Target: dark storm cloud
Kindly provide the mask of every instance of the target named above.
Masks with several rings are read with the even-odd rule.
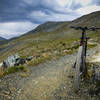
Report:
[[[16,21],[14,22],[19,21],[30,21],[35,23],[39,23],[43,22],[40,18],[40,21],[33,18],[28,15],[32,14],[30,13],[36,11],[41,11],[45,13],[45,14],[49,16],[53,13],[58,14],[56,13],[65,14],[63,13],[67,14],[71,14],[73,12],[68,11],[64,12],[63,10],[54,9],[57,7],[55,6],[59,7],[57,4],[57,2],[50,2],[50,0],[0,0],[0,22],[7,22],[14,21],[12,22]],[[80,7],[79,3],[78,5],[74,5],[74,3],[71,9],[76,9]]]
[[[60,9],[62,8],[58,5],[57,0],[0,0],[0,22],[11,22],[12,20],[12,22],[16,21],[14,22],[19,21],[28,21],[36,23],[41,23],[43,22],[41,18],[39,19],[41,20],[36,20],[36,16],[35,19],[33,15],[33,18],[31,17],[30,16],[31,13],[35,11],[36,13],[36,11],[40,11],[44,13],[46,14],[44,15],[51,16],[53,14],[64,14],[74,16],[72,15],[77,16],[79,15],[75,12],[75,10],[80,8],[83,6],[79,3],[76,3],[76,1],[72,1],[72,3],[69,7],[69,5],[65,6],[65,7],[70,9]],[[92,3],[97,4],[95,5],[100,5],[100,0],[93,0]],[[73,11],[70,11],[71,10]]]
[[[22,3],[21,0],[0,0],[0,21],[3,21],[1,22],[6,21],[18,21],[24,19],[22,18],[26,19],[26,16],[25,18],[26,14],[25,8],[22,7],[21,4]]]
[[[36,8],[36,5],[32,5],[34,4],[30,5],[24,2],[24,0],[0,0],[0,22],[5,22],[16,21],[14,22],[19,21],[28,21],[26,20],[31,21],[33,20],[27,16],[31,13],[31,11],[36,10],[42,9],[38,6]]]

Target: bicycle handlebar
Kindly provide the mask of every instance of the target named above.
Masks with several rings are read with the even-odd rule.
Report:
[[[89,28],[89,30],[96,31],[96,30],[100,30],[100,28]]]
[[[84,30],[84,31],[88,30],[97,31],[95,30],[100,30],[100,28],[90,27],[92,28],[84,27],[76,27],[72,26],[69,28],[74,28],[76,30]]]

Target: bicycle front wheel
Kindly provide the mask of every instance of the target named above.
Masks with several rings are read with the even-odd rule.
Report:
[[[80,81],[80,68],[82,60],[81,58],[82,54],[83,46],[80,46],[78,50],[77,58],[76,58],[75,71],[74,82],[74,86],[75,90],[78,90],[79,89]]]

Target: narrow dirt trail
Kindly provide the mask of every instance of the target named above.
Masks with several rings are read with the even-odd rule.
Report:
[[[67,55],[57,60],[48,61],[44,63],[37,66],[32,67],[30,68],[30,72],[28,72],[28,74],[30,73],[31,74],[27,77],[21,77],[21,73],[16,73],[6,76],[0,80],[0,100],[86,100],[86,96],[80,96],[74,93],[73,88],[73,71],[72,67],[76,58],[76,52],[75,54]],[[96,48],[92,48],[94,49],[89,50],[88,55],[89,57],[93,55],[97,50]]]
[[[47,63],[44,64],[37,67],[44,66],[43,70],[42,68],[43,72],[44,73],[41,73],[39,77],[34,78],[33,79],[34,75],[32,75],[29,81],[22,86],[24,87],[21,87],[25,90],[20,94],[21,95],[17,97],[17,100],[56,100],[56,99],[58,100],[59,96],[55,95],[54,93],[62,84],[66,84],[65,88],[64,85],[62,88],[66,90],[67,88],[67,91],[66,92],[70,90],[72,86],[70,78],[68,78],[68,75],[71,70],[72,65],[75,59],[75,57],[70,55],[65,57],[64,57],[56,61],[54,61]],[[66,93],[65,94],[64,99],[67,96]],[[67,85],[66,83],[67,80]],[[69,60],[66,60],[67,59]]]

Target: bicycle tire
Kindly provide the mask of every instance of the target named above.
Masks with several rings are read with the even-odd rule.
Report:
[[[74,82],[74,86],[75,90],[78,90],[79,89],[80,81],[80,67],[82,63],[82,56],[83,46],[80,46],[78,50],[78,53],[76,58],[76,62],[75,71]]]
[[[81,55],[82,59],[81,57],[82,60],[80,70],[83,74],[85,77],[86,71],[86,53],[87,45],[85,41],[84,43],[82,53],[82,57]]]

